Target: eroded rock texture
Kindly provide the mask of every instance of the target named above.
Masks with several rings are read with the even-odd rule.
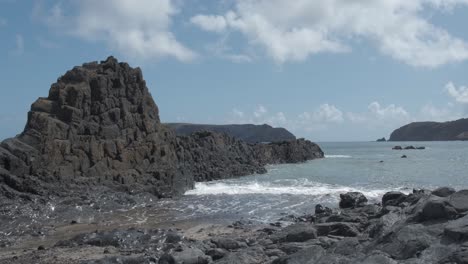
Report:
[[[4,170],[1,174],[7,191],[15,190],[36,193],[41,193],[43,189],[54,190],[50,188],[38,188],[38,186],[52,187],[58,184],[86,184],[109,183],[125,188],[133,186],[152,189],[152,192],[165,196],[187,188],[192,184],[190,177],[185,177],[178,168],[176,152],[177,143],[175,135],[168,129],[160,124],[158,109],[147,88],[140,69],[133,69],[125,63],[119,63],[111,57],[101,63],[89,63],[71,70],[61,77],[52,85],[47,98],[40,98],[32,104],[25,130],[18,137],[6,140],[1,144],[0,157]]]
[[[51,87],[47,98],[40,98],[32,104],[24,131],[16,137],[3,141],[0,146],[0,192],[8,197],[13,197],[26,194],[66,194],[68,188],[98,185],[106,185],[123,191],[149,191],[161,197],[166,197],[180,194],[193,186],[194,180],[204,181],[264,172],[264,164],[269,163],[298,162],[324,156],[318,146],[308,141],[300,140],[270,145],[251,145],[225,135],[208,132],[198,132],[191,136],[178,138],[173,131],[160,123],[158,109],[149,92],[139,68],[131,68],[127,63],[119,63],[114,57],[109,57],[106,61],[89,63],[74,68],[61,77]]]

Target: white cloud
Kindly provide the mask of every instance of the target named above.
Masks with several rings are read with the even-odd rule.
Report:
[[[228,39],[228,35],[224,35],[226,36],[223,36],[217,41],[209,45],[207,45],[207,49],[210,54],[218,57],[224,59],[228,60],[235,63],[248,63],[252,62],[252,58],[250,55],[244,54],[239,54],[231,50],[233,49],[228,45],[227,41]]]
[[[20,55],[24,53],[24,40],[22,35],[21,34],[17,34],[15,38],[16,43],[15,48],[15,54]]]
[[[232,115],[236,118],[242,118],[244,117],[244,113],[241,111],[235,108],[232,110]]]
[[[227,26],[227,23],[224,17],[225,16],[210,16],[199,15],[195,16],[190,19],[191,23],[192,23],[207,31],[211,31],[220,32],[225,30]]]
[[[266,108],[262,105],[258,105],[255,110],[254,113],[254,117],[259,118],[263,116],[268,112]]]
[[[278,63],[306,60],[309,56],[319,53],[330,53],[345,52],[351,49],[349,44],[350,40],[363,38],[368,40],[376,46],[382,53],[412,66],[435,67],[449,63],[468,60],[468,42],[450,35],[448,31],[431,23],[423,16],[423,11],[454,8],[459,5],[467,5],[468,1],[458,0],[416,0],[412,1],[402,0],[376,0],[372,1],[364,0],[355,1],[335,0],[324,1],[314,0],[289,1],[285,0],[237,0],[234,9],[228,11],[223,15],[197,15],[192,18],[192,22],[204,30],[218,32],[229,30],[241,32],[247,39],[249,44],[263,48],[269,56]]]
[[[338,123],[343,122],[343,115],[342,111],[337,108],[333,105],[325,104],[323,104],[319,106],[319,107],[313,114],[312,116],[315,122],[327,122]]]
[[[413,121],[413,117],[402,107],[394,104],[390,104],[386,106],[382,106],[379,102],[374,101],[369,104],[366,112],[352,112],[350,111],[345,114],[346,120],[353,124],[365,125],[369,128],[381,127],[394,128],[398,127],[409,122]]]
[[[450,82],[446,84],[445,89],[447,92],[456,102],[466,104],[468,103],[468,87],[462,86],[458,87],[458,88],[451,82]]]
[[[453,109],[454,105],[450,103],[445,107],[440,107],[440,108],[435,106],[431,103],[428,103],[421,108],[420,113],[418,120],[423,121],[434,121],[443,122],[447,121],[454,120],[461,118],[461,114],[457,113],[455,109]]]
[[[377,102],[372,102],[368,107],[369,110],[371,114],[375,117],[379,119],[389,119],[404,120],[409,118],[409,114],[408,113],[403,107],[394,105],[395,104],[391,104],[385,107],[383,107]]]
[[[191,61],[197,56],[193,51],[181,44],[170,30],[172,19],[178,12],[172,0],[140,0],[136,2],[129,0],[83,0],[71,2],[71,6],[64,7],[59,4],[53,6],[44,19],[48,25],[59,30],[64,30],[70,34],[91,41],[101,41],[106,43],[113,49],[130,56],[142,58],[149,58],[174,57],[181,61]],[[34,12],[36,16],[41,15],[41,7],[37,6]]]

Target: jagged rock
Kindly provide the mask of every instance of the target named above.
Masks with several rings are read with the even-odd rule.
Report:
[[[331,235],[335,236],[352,237],[359,235],[359,231],[356,226],[355,224],[343,222],[327,222],[329,223],[324,223],[316,224],[317,232],[318,236],[326,236]]]
[[[211,240],[216,246],[218,248],[229,250],[233,250],[245,247],[247,247],[247,244],[244,242],[240,242],[233,239],[227,238],[216,238]]]
[[[464,212],[468,211],[468,190],[461,190],[449,196],[449,200],[450,202],[455,208],[458,212]]]
[[[382,200],[382,205],[385,206],[389,205],[396,206],[403,201],[406,197],[406,195],[401,192],[397,192],[395,191],[393,192],[388,192],[383,195]]]
[[[276,142],[261,144],[262,143],[254,145],[255,150],[257,158],[261,163],[268,164],[293,163],[305,162],[305,161],[318,158],[323,158],[324,154],[318,145],[314,143],[304,139],[296,139],[298,140],[290,141]]]
[[[199,132],[187,137],[177,137],[171,129],[160,123],[159,111],[149,92],[139,68],[131,68],[127,63],[119,63],[113,56],[104,61],[88,63],[70,70],[51,86],[48,97],[39,99],[32,104],[24,131],[17,137],[5,140],[0,145],[0,194],[8,198],[23,197],[30,199],[28,195],[69,195],[72,188],[104,185],[118,191],[135,192],[150,192],[159,197],[169,197],[176,196],[193,187],[195,181],[206,181],[266,172],[264,165],[271,163],[294,163],[323,157],[323,153],[316,144],[304,139],[278,143],[251,145],[223,134],[208,132]]]
[[[152,192],[159,196],[170,196],[179,194],[193,185],[193,179],[184,174],[184,168],[179,168],[176,152],[176,137],[172,131],[160,124],[159,111],[150,94],[139,68],[131,68],[127,63],[119,63],[112,56],[105,61],[98,63],[89,63],[74,68],[61,77],[51,87],[47,98],[40,98],[32,104],[25,130],[16,138],[5,140],[1,145],[0,158],[9,175],[0,174],[0,181],[13,189],[24,192],[24,181],[38,181],[32,193],[44,194],[65,191],[63,187],[78,184],[94,185],[103,184],[122,190],[138,189]],[[14,181],[5,181],[11,174],[17,177]]]
[[[442,219],[450,220],[456,218],[457,214],[457,210],[452,206],[448,200],[440,197],[432,196],[425,202],[422,208],[420,215],[420,219],[423,221]]]
[[[461,218],[451,222],[446,226],[444,232],[446,236],[453,240],[458,241],[464,241],[468,240],[468,216],[465,216]]]
[[[286,227],[279,232],[273,235],[271,238],[272,241],[283,242],[303,242],[312,239],[317,238],[317,231],[313,225],[304,223],[298,223]]]
[[[451,195],[456,192],[454,188],[448,187],[442,187],[435,189],[432,193],[433,195],[441,197],[447,197]]]
[[[340,199],[341,199],[339,204],[340,208],[351,208],[360,207],[364,206],[367,202],[368,201],[367,199],[362,193],[358,192],[347,192],[349,193],[340,194]]]
[[[322,247],[318,246],[313,246],[299,251],[293,254],[279,258],[273,261],[272,264],[297,264],[301,263],[308,264],[317,263],[325,253],[325,251]]]

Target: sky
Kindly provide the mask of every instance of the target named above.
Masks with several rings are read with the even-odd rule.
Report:
[[[141,67],[149,89],[159,107],[161,121],[220,124],[233,123],[251,123],[285,127],[298,136],[317,141],[367,141],[389,136],[394,129],[413,121],[447,121],[466,117],[468,109],[468,0],[296,0],[99,0],[38,0],[34,1],[0,0],[0,139],[14,136],[23,130],[31,104],[39,97],[46,97],[51,84],[72,67],[86,62],[103,60],[111,55],[136,67]]]

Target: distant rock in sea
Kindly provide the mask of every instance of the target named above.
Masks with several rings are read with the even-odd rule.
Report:
[[[71,190],[78,187],[107,186],[114,190],[130,192],[150,192],[159,197],[170,197],[182,194],[186,190],[193,188],[195,181],[206,181],[265,172],[264,166],[268,163],[292,163],[323,157],[323,153],[318,145],[306,140],[294,140],[281,143],[267,144],[250,144],[223,134],[212,132],[200,132],[184,137],[179,137],[170,129],[160,122],[158,108],[149,92],[140,69],[131,67],[126,63],[119,63],[113,56],[100,63],[94,62],[75,67],[62,76],[51,86],[48,97],[38,99],[32,104],[24,131],[16,137],[0,142],[0,196],[11,198],[33,195],[69,195]]]
[[[387,141],[385,137],[379,139],[377,139],[376,142],[386,142]]]
[[[210,131],[224,133],[235,138],[242,140],[249,143],[276,142],[295,140],[296,138],[293,134],[284,128],[278,127],[279,128],[274,128],[266,124],[261,125],[245,124],[234,124],[220,125],[200,124],[177,123],[166,123],[166,125],[175,130],[177,135],[186,136],[195,132],[206,131]]]
[[[408,124],[393,131],[388,141],[441,141],[464,140],[468,140],[468,119],[459,119],[459,120],[441,123],[437,122],[415,122]]]

